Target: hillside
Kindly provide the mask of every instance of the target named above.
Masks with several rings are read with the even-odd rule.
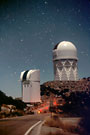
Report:
[[[90,91],[90,77],[86,78],[85,78],[78,80],[80,81],[50,81],[46,82],[41,85],[41,95],[45,94],[44,93],[45,91],[45,93],[50,91],[51,90],[53,92],[55,92],[59,91],[60,92],[64,90],[69,90],[70,92],[79,91]]]
[[[49,101],[53,103],[54,107],[54,109],[51,108],[51,112],[52,110],[54,111],[60,113],[58,112],[63,112],[70,115],[70,116],[74,115],[72,116],[80,116],[84,114],[85,112],[89,111],[90,105],[90,77],[88,78],[84,78],[80,80],[75,82],[76,81],[50,81],[45,83],[41,85],[41,91],[42,101],[47,102],[45,101]]]
[[[2,104],[11,105],[9,104],[16,106],[17,109],[23,110],[25,107],[26,106],[25,103],[20,100],[13,99],[11,96],[9,97],[4,93],[0,90],[0,107]]]

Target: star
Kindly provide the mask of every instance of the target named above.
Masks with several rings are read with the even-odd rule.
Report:
[[[58,14],[60,10],[58,8],[57,10]]]
[[[82,10],[78,9],[78,13],[82,12],[80,11]]]
[[[23,42],[24,40],[25,39],[20,39],[20,42]]]
[[[43,3],[46,5],[49,3],[46,1]]]
[[[53,42],[50,44],[55,45],[55,43]]]
[[[45,15],[45,13],[43,12],[40,14]]]
[[[81,23],[77,24],[80,26],[81,26]]]
[[[3,41],[3,39],[4,38],[0,37],[0,40]]]
[[[40,0],[35,2],[34,0],[20,0],[23,2],[19,2],[19,0],[9,2],[9,1],[7,2],[1,6],[0,11],[0,61],[1,69],[0,67],[1,73],[1,81],[2,81],[2,77],[3,75],[4,84],[6,84],[7,84],[7,80],[5,80],[5,76],[6,74],[8,79],[9,77],[9,82],[11,81],[11,83],[12,84],[8,83],[8,88],[7,87],[7,85],[3,85],[3,83],[0,84],[0,90],[5,89],[9,89],[12,90],[12,89],[11,84],[13,86],[13,89],[13,93],[17,95],[18,91],[20,92],[20,86],[17,90],[17,81],[19,77],[20,72],[25,70],[32,69],[36,68],[36,69],[40,68],[41,77],[41,83],[48,81],[48,78],[52,79],[53,77],[53,67],[51,63],[52,63],[52,51],[56,43],[66,40],[75,43],[76,47],[78,51],[78,56],[80,64],[79,65],[80,72],[80,76],[87,76],[90,72],[89,52],[90,50],[90,10],[89,6],[90,2],[82,0],[82,2],[78,2],[78,0],[72,1],[73,0],[65,1],[66,2],[59,0]],[[86,66],[88,63],[87,70],[86,72]],[[83,65],[82,61],[84,61],[84,65]],[[45,75],[47,74],[47,77],[43,76]],[[50,74],[47,73],[49,71]],[[86,60],[87,57],[87,62]],[[12,77],[9,76],[11,75]],[[9,92],[11,93],[12,91]],[[16,82],[16,86],[15,85]]]
[[[53,39],[49,38],[50,41],[53,41],[51,40]]]
[[[12,66],[8,66],[8,69],[12,68],[10,67]]]
[[[15,22],[16,21],[15,18],[12,18],[12,22]]]
[[[43,70],[43,74],[45,72],[44,68]]]
[[[16,73],[18,72],[14,72],[14,75],[18,74]]]

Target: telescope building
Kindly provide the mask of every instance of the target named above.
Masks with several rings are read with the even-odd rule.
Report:
[[[77,54],[77,50],[74,44],[68,41],[63,41],[59,43],[54,47],[53,52],[53,56],[54,72],[54,80],[65,81],[77,81],[78,79],[78,69],[77,65],[78,59]]]

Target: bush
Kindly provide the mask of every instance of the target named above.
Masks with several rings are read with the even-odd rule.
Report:
[[[24,115],[23,111],[17,110],[13,112],[10,114],[13,116],[23,116]]]
[[[45,125],[49,126],[50,127],[54,127],[58,128],[63,126],[63,124],[61,120],[60,120],[58,116],[54,115],[51,117],[47,117],[45,121]]]
[[[17,109],[23,110],[26,106],[26,105],[23,101],[18,99],[19,100],[14,99],[10,96],[11,97],[6,96],[6,94],[1,91],[0,92],[0,106],[3,104],[10,105],[10,104],[16,106]],[[0,108],[1,108],[2,107],[0,107]]]
[[[80,131],[82,135],[90,135],[90,109],[88,109],[85,113],[84,111],[83,117],[80,122],[79,124],[80,126]]]
[[[46,125],[50,127],[55,127],[61,129],[65,132],[76,133],[78,133],[79,129],[79,126],[77,125],[72,125],[72,123],[66,122],[62,122],[64,121],[57,116],[59,115],[54,114],[50,117],[47,117],[45,122],[45,126]],[[56,132],[58,133],[54,135],[58,135],[59,132]],[[55,134],[50,134],[53,135]],[[60,133],[60,135],[61,135],[61,134]]]
[[[10,113],[8,112],[0,112],[0,118],[3,118],[10,117]]]

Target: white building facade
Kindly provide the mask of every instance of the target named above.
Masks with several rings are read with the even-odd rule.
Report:
[[[67,81],[77,81],[78,79],[78,69],[77,64],[78,60],[77,55],[77,50],[74,44],[68,41],[63,41],[59,43],[54,47],[53,52],[53,56],[54,72],[54,80]]]
[[[23,102],[27,103],[31,103],[40,102],[40,70],[29,70],[21,72],[20,78],[21,82],[22,94],[22,98]]]

